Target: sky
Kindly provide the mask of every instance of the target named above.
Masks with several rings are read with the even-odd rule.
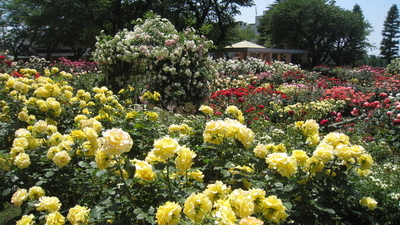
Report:
[[[400,0],[336,0],[336,5],[340,7],[345,9],[352,10],[355,4],[357,4],[362,8],[363,14],[365,18],[371,25],[373,30],[368,37],[369,42],[377,48],[368,51],[369,54],[374,55],[379,55],[380,53],[379,49],[382,38],[381,32],[383,28],[383,24],[387,16],[388,11],[393,4],[396,4],[400,11]],[[275,2],[274,0],[253,0],[256,6],[248,7],[244,7],[240,8],[241,14],[235,17],[236,21],[241,21],[249,23],[255,23],[255,19],[256,15],[262,15],[264,10],[266,10],[269,5]]]

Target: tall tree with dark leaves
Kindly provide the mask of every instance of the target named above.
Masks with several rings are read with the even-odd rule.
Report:
[[[88,49],[92,49],[96,41],[95,37],[103,30],[105,34],[113,36],[119,31],[125,29],[131,30],[134,26],[133,20],[144,17],[146,12],[151,11],[169,20],[176,26],[178,31],[188,27],[193,27],[209,39],[213,40],[216,46],[222,47],[228,44],[234,35],[235,25],[234,17],[240,13],[239,8],[253,5],[253,0],[149,0],[67,0],[59,1],[37,0],[6,0],[4,6],[8,13],[7,24],[14,32],[8,32],[13,35],[8,38],[9,42],[18,47],[19,39],[24,43],[34,42],[45,48],[48,56],[62,46],[67,46],[73,50],[77,59]],[[30,32],[38,32],[31,36]],[[13,55],[18,55],[16,50]]]
[[[260,25],[258,28],[261,37],[260,44],[266,45],[272,47],[304,49],[308,51],[310,66],[333,63],[340,64],[345,63],[347,53],[356,48],[362,53],[368,45],[366,38],[370,31],[370,26],[368,22],[364,20],[362,14],[343,9],[335,5],[335,1],[321,0],[287,0],[271,5],[260,21]]]
[[[393,4],[395,5],[392,5],[389,11],[388,11],[386,19],[384,23],[384,27],[382,31],[382,36],[383,36],[380,49],[381,51],[380,55],[381,55],[383,59],[385,59],[388,64],[391,60],[397,57],[398,57],[399,51],[400,28],[400,20],[399,11],[397,7],[397,5]]]

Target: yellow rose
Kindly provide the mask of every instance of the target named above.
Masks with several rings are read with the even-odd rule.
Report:
[[[283,205],[281,200],[279,199],[274,195],[273,195],[266,198],[262,201],[263,209],[263,213],[264,217],[271,221],[275,223],[280,223],[280,222],[285,220],[289,216],[286,212],[286,207],[284,206]]]
[[[212,202],[215,202],[220,199],[225,199],[227,195],[231,192],[231,189],[225,185],[222,181],[217,181],[213,184],[208,184],[207,187],[203,192]]]
[[[58,146],[53,146],[49,148],[47,152],[47,158],[51,160],[54,158],[55,154],[61,151],[60,147]]]
[[[186,200],[184,204],[184,209],[183,211],[187,217],[195,223],[199,223],[199,222],[203,221],[207,214],[211,211],[212,207],[212,203],[208,197],[205,194],[201,193],[197,193],[199,194],[192,193]]]
[[[31,164],[29,155],[25,153],[20,153],[15,157],[14,161],[14,165],[16,165],[19,169],[23,169],[29,167],[30,163]]]
[[[245,218],[244,218],[239,221],[239,225],[263,225],[264,223],[263,221],[258,219],[254,217],[247,217]]]
[[[43,197],[39,198],[39,203],[35,204],[36,208],[37,206],[36,210],[41,211],[55,212],[59,210],[61,208],[61,204],[58,198],[56,197],[41,196]]]
[[[61,168],[68,164],[69,163],[71,159],[70,156],[67,151],[63,150],[64,151],[57,152],[52,159],[52,160],[55,164]]]
[[[369,197],[364,197],[359,201],[361,205],[368,208],[369,210],[373,210],[377,208],[378,201],[377,203],[373,198]]]
[[[114,159],[113,161],[114,157],[115,156],[107,154],[103,151],[96,151],[95,158],[96,165],[97,165],[100,170],[106,169],[114,165],[115,165],[116,161]]]
[[[35,221],[33,221],[34,217],[34,215],[32,214],[28,215],[23,215],[21,219],[16,222],[16,225],[31,225],[35,223]]]
[[[28,191],[25,189],[19,189],[12,195],[11,202],[12,203],[16,206],[21,206],[24,201],[28,199]]]
[[[45,195],[45,193],[44,189],[39,186],[34,186],[30,188],[28,192],[30,200],[31,199],[38,199],[43,196]]]
[[[309,158],[306,152],[302,150],[294,150],[292,153],[291,157],[293,157],[299,165],[304,165],[305,163],[308,159]]]
[[[269,155],[268,155],[266,159],[266,163],[268,164],[268,168],[271,169],[276,169],[281,175],[289,178],[292,174],[293,175],[297,173],[297,163],[295,159],[289,156],[285,153],[273,153]]]
[[[50,72],[53,74],[54,74],[60,71],[59,70],[57,67],[52,67]]]
[[[65,224],[65,220],[64,216],[57,211],[55,212],[53,212],[45,216],[46,223],[44,224],[47,225],[61,225]]]
[[[197,157],[196,156],[195,152],[191,150],[185,146],[181,146],[183,147],[180,147],[177,154],[178,154],[177,158],[176,159],[176,168],[181,171],[184,172],[188,170],[192,166],[193,162],[193,158]]]
[[[238,217],[243,218],[250,216],[254,211],[255,206],[250,192],[242,190],[243,189],[235,189],[228,197],[230,203],[233,210]]]
[[[212,115],[214,112],[212,108],[208,106],[203,105],[199,108],[199,112],[200,111],[207,115]]]
[[[182,209],[180,205],[174,202],[170,202],[169,201],[164,204],[164,205],[158,207],[156,215],[156,221],[158,225],[171,225],[178,224],[180,221],[181,214],[180,216]]]
[[[103,132],[103,136],[102,140],[103,148],[102,150],[106,153],[112,155],[119,155],[125,152],[129,152],[131,149],[133,145],[133,141],[128,133],[120,129],[113,128],[113,129]]]
[[[90,212],[90,209],[87,209],[89,208],[77,205],[74,207],[69,209],[69,214],[68,212],[67,218],[71,223],[72,225],[76,225],[87,224],[88,222],[88,216]]]
[[[97,134],[96,130],[90,127],[84,127],[82,130],[84,134],[86,139],[90,141],[93,141],[97,139],[98,138],[98,134]]]
[[[179,146],[178,142],[174,139],[169,137],[165,137],[154,141],[154,148],[152,151],[156,157],[158,157],[165,160],[173,157]]]
[[[156,173],[153,172],[151,164],[145,161],[135,159],[132,161],[135,166],[136,169],[134,177],[149,181],[154,181],[156,178]]]
[[[218,224],[236,224],[237,219],[233,210],[232,209],[231,205],[229,200],[225,199],[223,200],[221,199],[217,201],[215,205],[216,209],[214,212],[214,216],[218,219],[216,221],[217,223]]]

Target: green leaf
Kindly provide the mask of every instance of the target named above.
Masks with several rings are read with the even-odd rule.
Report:
[[[96,172],[96,176],[98,177],[101,177],[107,173],[107,170],[99,170],[100,171]]]
[[[49,171],[45,173],[45,177],[50,177],[54,175],[54,171]]]
[[[105,208],[104,206],[96,206],[92,208],[90,214],[90,216],[91,218],[100,219],[103,212],[104,212]]]

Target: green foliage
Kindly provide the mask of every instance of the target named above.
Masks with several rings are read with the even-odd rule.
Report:
[[[380,50],[381,50],[381,55],[387,62],[388,63],[395,58],[398,57],[399,51],[399,46],[398,46],[400,42],[398,39],[400,38],[400,17],[397,5],[393,4],[389,11],[388,11],[386,19],[384,23],[384,27],[382,31],[383,38],[382,38]]]
[[[356,59],[362,57],[369,45],[366,40],[370,30],[370,25],[363,17],[360,9],[354,12],[346,10],[324,0],[314,0],[310,1],[300,0],[288,0],[272,5],[260,21],[259,32],[263,42],[276,46],[305,49],[307,50],[312,66],[323,64],[333,61],[338,65],[349,64],[354,63]]]
[[[394,74],[399,74],[400,72],[400,58],[395,58],[397,59],[393,59],[386,67],[386,69],[389,73]]]

